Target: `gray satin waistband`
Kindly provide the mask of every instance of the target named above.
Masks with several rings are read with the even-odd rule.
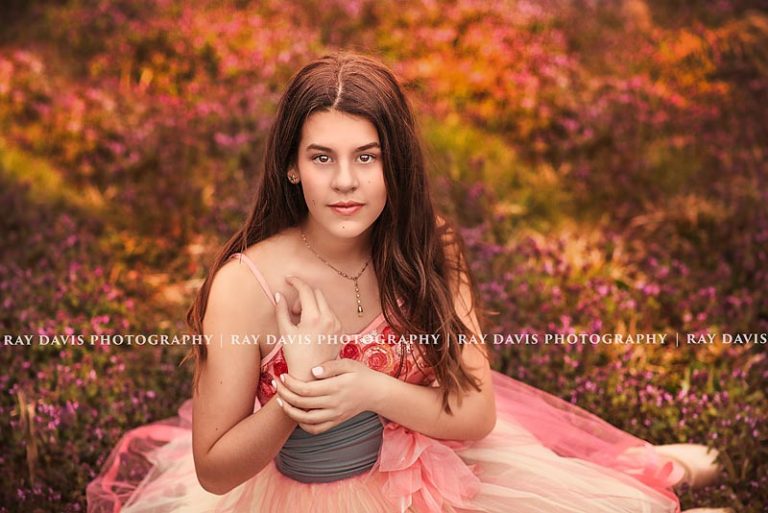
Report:
[[[377,459],[382,440],[383,426],[376,413],[369,411],[364,411],[327,431],[316,435],[311,434],[298,427],[292,433],[275,459],[276,466],[283,474],[298,481],[307,483],[318,482],[330,482],[360,474],[372,468]]]

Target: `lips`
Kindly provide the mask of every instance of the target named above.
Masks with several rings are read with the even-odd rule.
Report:
[[[337,202],[330,205],[330,206],[335,207],[347,207],[358,206],[362,206],[362,203],[351,201],[347,201],[349,202]]]
[[[355,202],[339,202],[329,205],[332,210],[338,214],[346,216],[352,215],[358,211],[362,208],[363,204]]]

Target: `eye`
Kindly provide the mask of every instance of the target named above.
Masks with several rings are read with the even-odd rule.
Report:
[[[362,154],[361,157],[369,157],[368,160],[365,160],[364,163],[370,163],[376,160],[377,156],[372,154]]]
[[[312,157],[312,161],[314,162],[318,162],[317,159],[321,157],[329,158],[328,157],[328,155],[323,154],[319,154]],[[322,161],[319,163],[325,163],[328,161]]]

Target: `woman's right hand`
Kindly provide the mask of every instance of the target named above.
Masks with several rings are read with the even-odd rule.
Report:
[[[329,306],[321,290],[311,287],[297,276],[286,277],[287,283],[297,289],[301,308],[299,324],[295,326],[290,319],[286,298],[282,295],[276,305],[276,316],[285,358],[291,376],[304,380],[312,380],[311,368],[319,364],[337,357],[341,346],[341,323]]]

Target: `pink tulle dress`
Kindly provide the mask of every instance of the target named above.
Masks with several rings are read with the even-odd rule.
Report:
[[[682,476],[683,468],[655,453],[654,446],[613,426],[577,406],[493,370],[493,384],[497,409],[497,424],[489,435],[478,441],[435,440],[367,411],[319,435],[310,435],[297,427],[277,457],[253,477],[222,496],[206,492],[197,481],[192,452],[192,399],[183,402],[177,416],[132,429],[123,436],[106,461],[98,476],[87,487],[88,512],[157,513],[284,513],[404,513],[477,512],[512,513],[678,513],[681,507],[672,487]],[[414,384],[436,386],[435,380],[416,350],[385,342],[381,335],[391,329],[381,314],[368,327],[352,337],[353,341],[343,346],[338,358],[354,358],[374,369]],[[281,345],[277,344],[263,360],[254,412],[276,395],[270,380],[288,371]],[[260,271],[245,254],[232,255],[248,266],[271,299],[273,295]]]

